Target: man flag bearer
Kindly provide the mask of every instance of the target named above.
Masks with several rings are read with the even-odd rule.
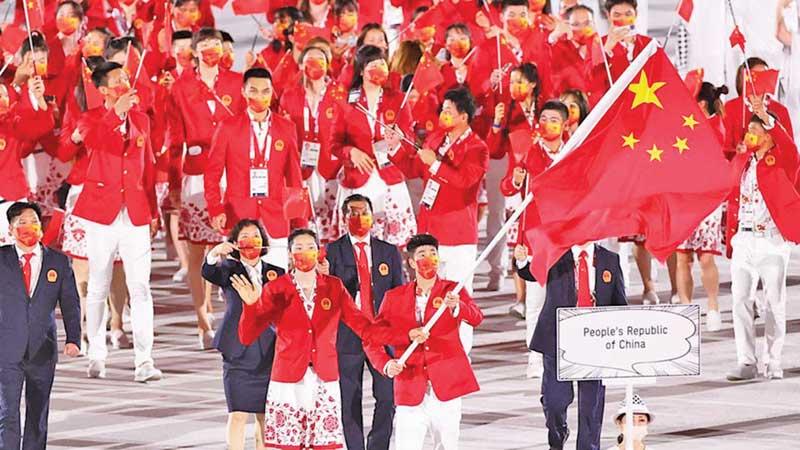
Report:
[[[242,91],[247,107],[221,123],[214,134],[204,180],[206,200],[213,227],[219,230],[244,218],[257,218],[265,226],[268,237],[268,247],[273,250],[267,256],[272,264],[284,268],[288,267],[287,238],[289,231],[289,221],[284,218],[283,207],[287,187],[301,187],[302,181],[295,125],[287,119],[271,112],[270,107],[273,97],[272,75],[264,68],[252,68],[244,73]],[[223,197],[221,190],[221,179],[224,172],[228,183]]]
[[[461,415],[462,397],[480,389],[466,354],[460,342],[459,326],[463,321],[474,327],[482,322],[484,315],[465,290],[458,293],[452,292],[457,283],[437,277],[439,241],[428,233],[411,237],[407,245],[409,264],[416,272],[416,281],[388,291],[376,320],[380,323],[386,322],[399,332],[407,333],[421,344],[403,366],[384,352],[370,362],[394,379],[396,409],[395,420],[395,438],[396,450],[422,450],[428,430],[433,434],[434,448],[444,450],[458,449]],[[427,335],[422,328],[444,302],[449,309],[439,319]],[[409,345],[405,344],[395,348],[396,354],[402,354]]]

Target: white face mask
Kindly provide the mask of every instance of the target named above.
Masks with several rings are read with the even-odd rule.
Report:
[[[643,440],[647,436],[648,432],[648,425],[636,425],[633,427],[632,438],[635,442],[639,442]]]

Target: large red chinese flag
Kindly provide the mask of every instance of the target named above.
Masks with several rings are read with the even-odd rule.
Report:
[[[270,4],[269,0],[234,0],[232,4],[232,8],[235,15],[263,14],[269,11]]]
[[[547,270],[573,245],[618,236],[641,234],[646,237],[645,247],[662,262],[688,237],[704,218],[722,203],[741,176],[742,167],[729,166],[715,133],[664,52],[654,41],[639,55],[592,112],[563,150],[571,151],[563,160],[533,180],[531,187],[542,224],[526,232],[532,251],[532,270],[540,282],[546,282]]]

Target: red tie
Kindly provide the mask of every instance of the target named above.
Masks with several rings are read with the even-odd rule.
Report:
[[[30,261],[33,256],[33,253],[28,253],[23,255],[24,263],[22,263],[22,270],[24,282],[25,283],[26,293],[30,293],[30,285],[31,281],[32,269]]]
[[[365,250],[366,242],[359,242],[355,244],[358,248],[356,255],[357,262],[358,276],[360,284],[359,289],[361,304],[361,310],[366,313],[367,313],[368,317],[373,318],[374,312],[372,299],[371,276],[367,255]]]
[[[586,251],[582,251],[579,257],[578,278],[578,296],[577,307],[592,307],[593,303],[590,290],[588,268],[588,255]]]

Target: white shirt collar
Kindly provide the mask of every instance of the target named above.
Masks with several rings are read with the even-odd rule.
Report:
[[[35,255],[33,256],[38,258],[42,256],[42,248],[41,244],[37,244],[32,252]],[[21,259],[26,252],[20,248],[17,244],[15,244],[15,248],[18,256],[18,259]]]
[[[576,264],[579,262],[579,258],[582,251],[586,251],[588,256],[587,260],[590,262],[593,261],[595,246],[592,242],[587,245],[583,246],[576,245],[571,247],[571,251],[573,256],[573,258]]]
[[[260,123],[266,124],[270,124],[271,114],[271,110],[267,109],[267,114],[264,121]],[[256,120],[254,116],[254,114],[248,107],[247,109],[247,113],[249,118],[251,122],[256,122]]]
[[[366,243],[366,247],[370,247],[371,243],[371,235],[369,234],[363,239],[360,240],[356,237],[349,233],[348,234],[349,238],[352,246],[355,248],[357,243],[364,242]]]

